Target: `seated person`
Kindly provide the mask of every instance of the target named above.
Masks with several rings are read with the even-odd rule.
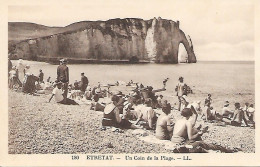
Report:
[[[135,114],[137,118],[137,120],[135,124],[137,125],[140,122],[138,121],[143,121],[148,122],[148,128],[146,129],[154,129],[155,123],[156,125],[157,118],[156,114],[151,106],[152,104],[152,100],[150,99],[148,99],[146,100],[144,105],[139,105],[139,106],[135,108]]]
[[[216,120],[216,110],[213,109],[213,107],[208,107],[206,111],[206,116],[205,114],[206,120],[206,121],[211,120]]]
[[[157,104],[156,108],[162,108],[163,95],[160,95],[157,99]]]
[[[167,102],[162,104],[162,109],[163,113],[158,117],[156,125],[156,130],[155,134],[156,138],[157,138],[161,140],[170,140],[172,136],[172,133],[174,124],[172,120],[170,119],[169,115],[171,111],[171,107],[167,104]]]
[[[190,103],[186,95],[182,95],[184,96],[180,97],[181,103],[181,107],[179,108],[183,109],[181,111],[185,108],[192,108],[196,111],[197,115],[199,111],[200,113],[201,109],[200,104],[202,102],[198,101],[195,102],[191,103]]]
[[[250,105],[247,112],[249,116],[248,116],[250,121],[255,122],[255,109],[253,108],[254,106],[255,105],[251,104]]]
[[[231,124],[233,126],[241,126],[242,124],[242,119],[247,127],[248,126],[249,126],[245,117],[245,113],[241,108],[240,103],[235,103],[235,110],[234,115],[232,119]]]
[[[221,118],[226,118],[231,119],[233,116],[234,112],[230,110],[228,106],[229,106],[229,102],[227,101],[226,101],[222,110],[221,116],[223,117]]]
[[[79,83],[77,80],[75,80],[74,85],[74,90],[80,90]]]
[[[62,89],[62,82],[59,82],[55,84],[55,88],[53,90],[52,95],[49,100],[49,103],[54,96],[56,101],[56,102],[62,104],[73,105],[77,105],[79,104],[75,102],[75,101],[68,98],[64,98],[63,93],[65,92]]]
[[[88,86],[85,92],[85,96],[87,100],[91,100],[93,96],[92,91],[90,86]]]
[[[90,110],[99,111],[104,111],[105,105],[101,103],[97,102],[99,101],[99,96],[98,95],[94,95],[93,100],[95,101],[92,103],[91,104]]]
[[[181,112],[182,118],[178,120],[177,120],[174,126],[173,135],[171,139],[171,141],[177,145],[189,144],[193,146],[190,149],[186,148],[185,152],[207,152],[207,150],[219,150],[223,152],[233,152],[232,150],[224,148],[224,147],[217,145],[212,144],[208,144],[202,141],[201,140],[201,136],[207,131],[208,127],[204,128],[201,132],[199,129],[194,128],[195,122],[196,124],[196,119],[189,120],[194,114],[195,118],[197,114],[195,110],[190,108],[184,108]],[[182,153],[182,149],[175,148],[174,152],[177,152]]]
[[[249,104],[250,103],[246,102],[244,107],[241,109],[243,110],[245,114],[245,117],[248,121],[249,119],[248,111],[249,105]]]
[[[104,110],[104,113],[102,121],[102,126],[111,126],[119,128],[130,129],[136,129],[139,127],[137,127],[127,120],[126,119],[122,119],[119,113],[119,109],[117,105],[119,101],[119,97],[115,95],[113,95],[111,99],[112,101],[111,103],[107,104]]]

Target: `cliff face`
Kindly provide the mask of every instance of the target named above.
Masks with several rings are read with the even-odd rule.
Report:
[[[159,18],[146,21],[141,19],[129,19],[116,19],[105,21],[89,22],[80,29],[73,31],[68,31],[53,35],[20,41],[16,43],[9,42],[9,51],[11,56],[16,56],[16,58],[20,58],[36,60],[49,60],[53,58],[64,58],[84,60],[95,60],[102,61],[111,60],[118,61],[122,60],[126,61],[130,60],[149,61],[154,61],[158,63],[178,63],[178,56],[179,44],[183,43],[188,55],[188,63],[195,63],[196,59],[192,46],[186,37],[183,31],[179,29],[179,22],[175,22],[170,20],[166,20]]]

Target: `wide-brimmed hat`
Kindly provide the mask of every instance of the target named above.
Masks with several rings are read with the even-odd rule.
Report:
[[[109,114],[111,112],[115,109],[115,105],[113,105],[112,103],[105,106],[107,107],[104,108],[104,112],[105,114]]]
[[[65,58],[61,59],[60,58],[60,62],[67,62],[69,61]]]

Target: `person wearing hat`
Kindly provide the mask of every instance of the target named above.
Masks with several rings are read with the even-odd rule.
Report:
[[[81,75],[80,89],[83,93],[85,92],[89,82],[88,79],[84,74],[84,72],[82,72]]]
[[[40,71],[38,78],[39,76],[39,82],[42,83],[43,83],[43,80],[44,74],[40,68],[39,73]]]
[[[58,82],[62,82],[63,83],[64,95],[63,93],[64,99],[67,99],[68,90],[69,76],[69,68],[67,66],[67,59],[61,59],[60,62],[60,64],[57,68],[57,80]]]
[[[112,102],[106,105],[104,111],[102,122],[102,126],[111,126],[119,128],[130,129],[136,129],[139,127],[137,127],[130,122],[126,119],[122,119],[120,115],[118,106],[117,106],[119,101],[119,97],[117,95],[113,95],[111,99]]]
[[[224,106],[222,109],[221,118],[221,119],[225,118],[230,119],[233,117],[234,113],[234,112],[230,110],[229,105],[229,101],[225,101]]]
[[[62,84],[64,83],[60,82],[58,82],[54,85],[55,87],[52,92],[52,96],[50,97],[49,102],[51,101],[54,96],[56,102],[61,104],[74,105],[78,105],[78,103],[77,103],[73,100],[66,98],[65,100],[64,94],[63,96],[64,92],[62,89]]]
[[[156,130],[155,134],[156,138],[160,139],[161,140],[170,140],[171,138],[174,124],[169,115],[171,111],[171,107],[169,103],[168,104],[167,100],[166,100],[162,102],[162,113],[158,118],[156,125]]]
[[[179,77],[179,83],[177,85],[175,91],[176,89],[178,99],[179,101],[178,111],[181,111],[181,98],[183,95],[187,95],[186,89],[187,91],[187,86],[183,81],[183,77]]]

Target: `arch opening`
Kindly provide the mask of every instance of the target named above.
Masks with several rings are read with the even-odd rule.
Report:
[[[188,63],[188,54],[186,49],[183,43],[181,43],[179,44],[178,53],[178,63]]]

